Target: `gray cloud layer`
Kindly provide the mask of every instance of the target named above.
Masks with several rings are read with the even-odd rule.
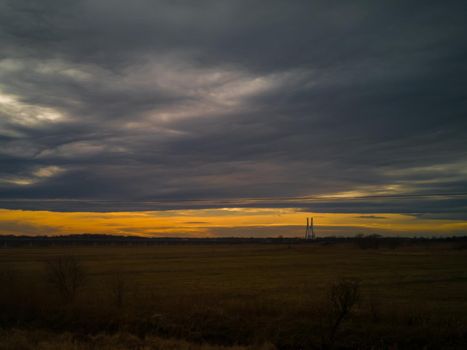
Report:
[[[399,212],[465,218],[467,197],[424,197],[348,200],[345,196],[467,193],[467,46],[466,1],[393,2],[271,1],[126,1],[0,0],[0,206],[6,208],[69,210],[136,210],[228,206],[291,206],[279,197],[345,195],[338,199],[292,202],[293,206],[309,210],[333,212]],[[271,201],[241,202],[244,198],[269,197]]]

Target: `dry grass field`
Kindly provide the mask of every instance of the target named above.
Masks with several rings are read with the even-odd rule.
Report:
[[[312,245],[247,244],[227,245],[205,245],[101,246],[75,246],[4,248],[0,250],[0,349],[279,349],[318,349],[325,348],[348,349],[464,349],[467,341],[467,250],[454,249],[449,245],[399,247],[395,249],[361,249],[350,244]]]

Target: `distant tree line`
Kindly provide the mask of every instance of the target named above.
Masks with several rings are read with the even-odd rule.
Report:
[[[318,238],[314,240],[306,240],[302,238],[286,237],[269,237],[265,238],[251,237],[220,237],[198,238],[162,237],[123,236],[99,234],[79,234],[77,235],[47,236],[28,236],[8,235],[0,236],[0,247],[31,246],[72,245],[82,245],[86,246],[99,245],[146,245],[181,244],[284,244],[292,245],[295,244],[318,244],[322,245],[345,244],[352,244],[362,249],[396,248],[406,245],[428,245],[444,243],[453,244],[453,247],[459,249],[467,249],[467,236],[445,237],[388,237],[375,234],[367,235],[358,235],[354,237],[339,237],[331,236]]]

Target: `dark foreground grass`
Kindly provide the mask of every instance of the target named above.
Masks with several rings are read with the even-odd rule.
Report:
[[[464,349],[467,341],[467,251],[452,249],[446,245],[423,247],[412,246],[393,249],[361,249],[348,245],[238,245],[184,245],[92,247],[6,248],[0,251],[0,349],[209,349],[227,347],[269,349],[358,348],[367,349]],[[73,296],[62,293],[50,276],[50,265],[63,256],[73,257],[83,275]],[[332,336],[336,318],[330,292],[337,281],[352,281],[358,284],[358,301],[340,323]]]

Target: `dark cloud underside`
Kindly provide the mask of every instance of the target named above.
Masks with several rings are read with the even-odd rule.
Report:
[[[0,0],[0,206],[6,208],[107,211],[232,206],[294,207],[324,212],[396,212],[466,219],[467,197],[432,196],[402,197],[408,195],[467,193],[467,30],[465,1],[362,1],[344,2],[320,1],[116,1]],[[333,196],[330,200],[289,202],[280,197]],[[398,195],[389,199],[348,200],[349,196]],[[250,203],[244,199],[268,197],[268,201]]]

